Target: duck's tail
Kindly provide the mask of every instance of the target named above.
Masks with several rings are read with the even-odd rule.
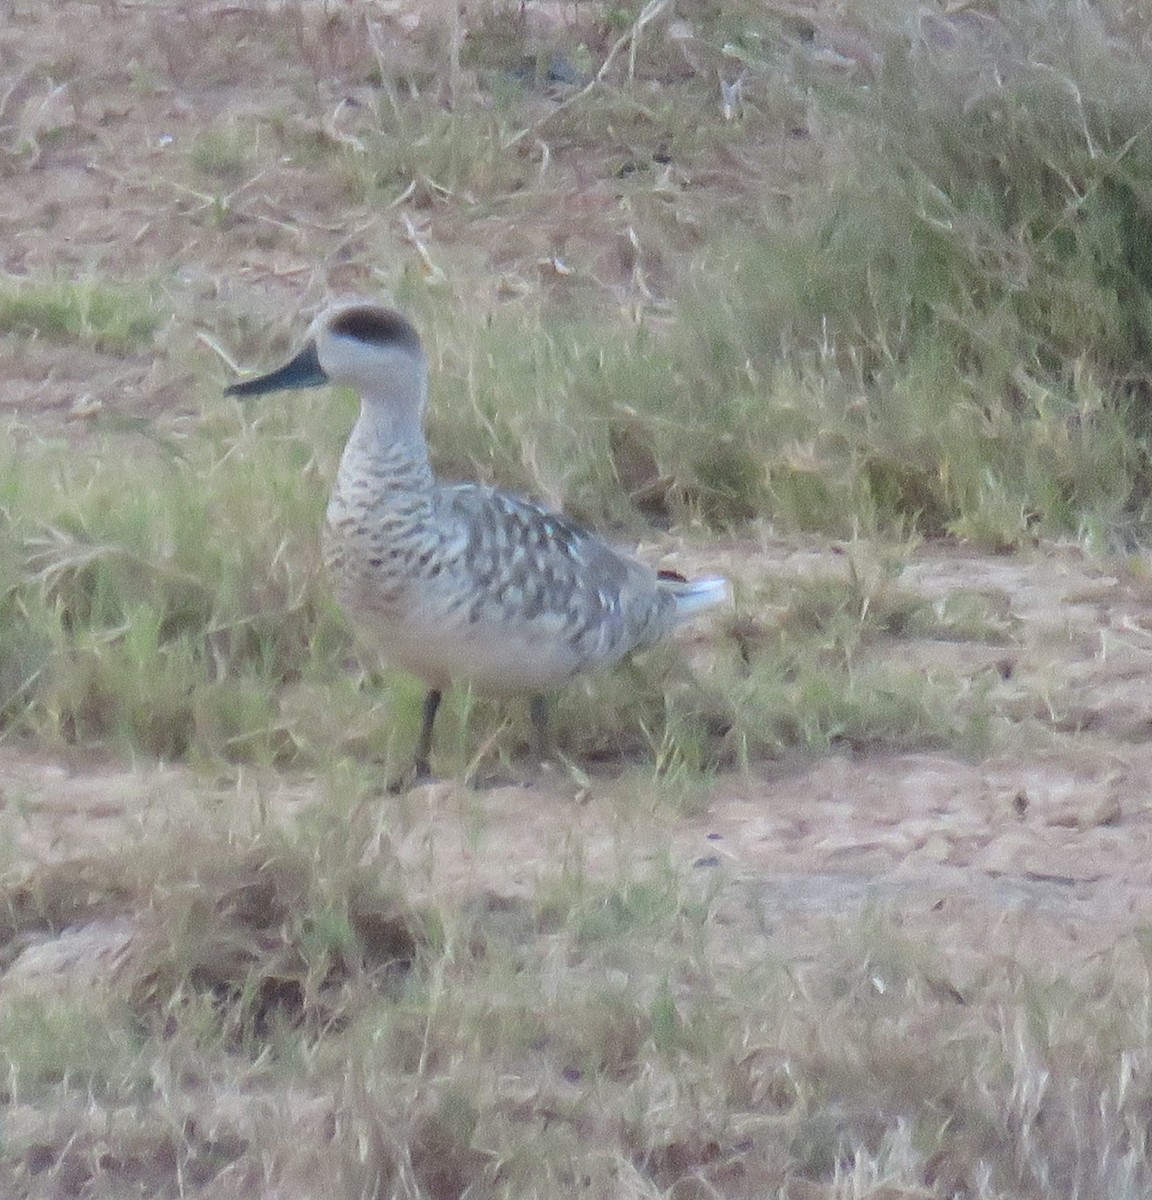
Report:
[[[717,577],[688,581],[670,572],[661,572],[661,579],[675,597],[677,620],[687,619],[699,613],[727,604],[731,601],[731,588],[727,578]]]

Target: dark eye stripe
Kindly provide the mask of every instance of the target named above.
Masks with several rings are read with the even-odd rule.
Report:
[[[365,306],[346,309],[333,318],[329,327],[333,334],[352,338],[366,343],[382,345],[400,345],[415,349],[420,345],[419,338],[414,328],[404,317],[393,311],[375,307]]]

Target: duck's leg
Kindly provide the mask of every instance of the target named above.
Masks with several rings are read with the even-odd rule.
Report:
[[[428,779],[431,775],[429,759],[432,744],[434,723],[442,697],[441,689],[432,688],[427,693],[423,702],[422,713],[422,724],[414,758],[415,775],[417,780]]]
[[[549,727],[550,705],[549,697],[540,693],[531,694],[529,702],[529,710],[531,722],[534,731],[535,751],[538,762],[542,764],[547,760],[549,748]]]

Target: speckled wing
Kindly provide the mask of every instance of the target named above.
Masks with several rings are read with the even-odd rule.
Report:
[[[610,662],[669,633],[676,620],[676,598],[660,584],[655,570],[615,550],[576,523],[527,501],[480,485],[465,484],[441,488],[440,501],[447,508],[445,525],[454,526],[463,539],[462,565],[474,584],[468,603],[468,620],[473,623],[529,626],[564,639],[584,663]]]

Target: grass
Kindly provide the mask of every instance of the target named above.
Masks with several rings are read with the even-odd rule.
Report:
[[[87,346],[102,353],[121,354],[147,349],[160,323],[160,313],[147,288],[139,284],[117,284],[92,278],[77,281],[9,279],[0,280],[0,332]]]
[[[249,173],[255,147],[252,132],[236,127],[209,130],[199,136],[191,147],[190,157],[192,165],[197,172],[223,183],[238,183]]]
[[[104,983],[84,1004],[34,991],[6,1006],[0,1037],[13,1110],[2,1171],[13,1195],[35,1186],[155,1186],[171,1157],[203,1185],[238,1176],[247,1187],[305,1188],[322,1174],[338,1194],[525,1195],[584,1181],[645,1196],[688,1186],[756,1196],[785,1178],[833,1197],[880,1185],[994,1196],[1049,1195],[1054,1181],[1118,1195],[1143,1172],[1138,1148],[1099,1157],[1087,1147],[1103,1128],[1137,1137],[1148,1095],[1132,1068],[1148,1051],[1133,956],[1100,963],[1082,983],[1050,973],[974,972],[941,951],[895,933],[879,912],[828,931],[819,963],[799,977],[737,919],[748,883],[682,876],[666,862],[624,865],[615,878],[594,878],[573,861],[543,875],[533,893],[517,900],[439,903],[433,922],[409,898],[397,866],[372,855],[370,828],[314,825],[295,838],[269,833],[223,840],[215,817],[173,858],[172,842],[139,844],[128,876],[110,858],[85,879],[89,905],[103,879],[125,911],[149,914],[120,958],[115,989]],[[142,1102],[158,1115],[124,1121],[123,1106]],[[1084,1009],[1081,987],[1097,990],[1095,1010]],[[289,1116],[293,1137],[272,1128]],[[273,1111],[273,1094],[292,1107]]]
[[[419,693],[401,679],[351,689],[345,681],[352,645],[324,584],[315,536],[340,437],[323,397],[242,409],[213,400],[195,429],[135,440],[132,496],[126,496],[115,452],[125,435],[113,427],[84,459],[49,443],[28,442],[8,471],[8,611],[0,702],[13,728],[59,743],[100,743],[161,758],[320,765],[332,749],[315,731],[336,737],[340,750],[388,760],[399,751],[395,729],[413,733]],[[863,582],[852,568],[844,581],[829,580],[795,592],[782,635],[716,658],[705,679],[668,690],[669,659],[574,695],[562,710],[563,750],[575,757],[614,758],[654,744],[663,760],[705,766],[833,744],[966,745],[968,725],[932,716],[952,709],[943,696],[965,685],[855,661],[855,645],[872,630],[892,642],[913,628],[910,616],[877,623],[885,606],[924,608],[916,597],[895,598],[883,580]],[[607,371],[572,334],[558,336],[540,326],[521,360],[500,353],[506,332],[495,327],[487,357],[477,360],[466,326],[432,343],[447,380],[430,431],[444,472],[489,478],[544,494],[590,521],[642,528],[620,478],[626,451],[661,484],[647,509],[662,519],[698,520],[724,501],[719,481],[708,490],[677,480],[671,456],[661,462],[661,439],[688,439],[687,414],[666,412],[646,447],[626,447],[614,432],[641,428],[644,399],[633,390],[626,406],[591,387]],[[445,714],[442,745],[460,745],[458,770],[470,761],[469,743],[491,744],[507,706],[456,696]],[[503,413],[492,398],[517,392],[533,403]],[[588,402],[557,413],[552,396],[585,395]],[[751,721],[737,720],[733,694],[749,699]],[[750,612],[780,602],[770,593],[747,601]],[[393,733],[379,706],[392,695]]]
[[[1065,541],[1129,585],[1141,574],[1109,559],[1147,540],[1149,513],[1148,21],[1131,6],[956,5],[946,14],[863,0],[809,18],[728,0],[716,5],[576,5],[553,18],[500,5],[382,14],[357,5],[202,13],[194,4],[25,12],[28,78],[6,94],[0,172],[28,220],[12,220],[0,296],[6,424],[0,443],[0,751],[173,765],[127,835],[103,849],[99,811],[84,815],[85,851],[25,851],[49,798],[6,785],[0,888],[0,1190],[9,1195],[459,1197],[502,1196],[1124,1196],[1146,1191],[1147,938],[1138,930],[1086,961],[1028,956],[1051,914],[977,909],[978,942],[926,922],[955,902],[844,901],[845,877],[770,865],[727,867],[716,796],[752,795],[764,849],[803,848],[810,814],[774,811],[775,786],[829,755],[885,763],[919,750],[965,760],[1069,745],[1061,711],[1091,738],[1103,653],[1053,667],[993,569]],[[221,384],[284,353],[326,293],[390,293],[420,324],[434,372],[429,434],[438,471],[532,493],[617,536],[734,575],[736,607],[688,643],[575,685],[557,699],[560,767],[551,789],[579,800],[539,824],[546,792],[474,794],[451,780],[516,771],[529,730],[521,708],[461,689],[444,704],[435,760],[448,785],[389,798],[380,789],[412,753],[421,689],[358,650],[331,599],[318,559],[317,530],[354,399],[317,393],[232,404]],[[916,568],[948,552],[970,556],[979,577],[942,597]],[[904,836],[950,847],[948,797],[925,799],[934,829]],[[45,94],[68,137],[43,137]]]
[[[275,705],[265,690],[271,679],[290,680],[308,675],[303,655],[337,654],[342,635],[319,585],[311,538],[304,555],[292,555],[272,511],[285,514],[274,478],[278,472],[295,480],[300,461],[295,448],[242,431],[209,462],[202,457],[204,446],[138,446],[134,503],[123,503],[123,474],[111,457],[98,456],[77,471],[70,455],[62,455],[34,485],[29,478],[11,488],[10,535],[24,542],[26,575],[8,594],[9,607],[26,615],[14,629],[13,653],[23,665],[9,667],[15,687],[23,690],[26,678],[39,702],[23,708],[23,720],[35,722],[37,711],[67,740],[106,740],[165,758],[180,757],[204,742],[226,755],[274,755],[283,732],[274,726]],[[244,571],[244,544],[229,533],[253,517],[254,485],[269,516],[263,563],[281,558],[282,570],[274,575]],[[27,662],[29,641],[39,642],[40,661]],[[205,491],[201,480],[214,475],[221,487]],[[25,507],[31,494],[39,508],[34,519]],[[44,505],[50,494],[57,500],[53,510]]]

